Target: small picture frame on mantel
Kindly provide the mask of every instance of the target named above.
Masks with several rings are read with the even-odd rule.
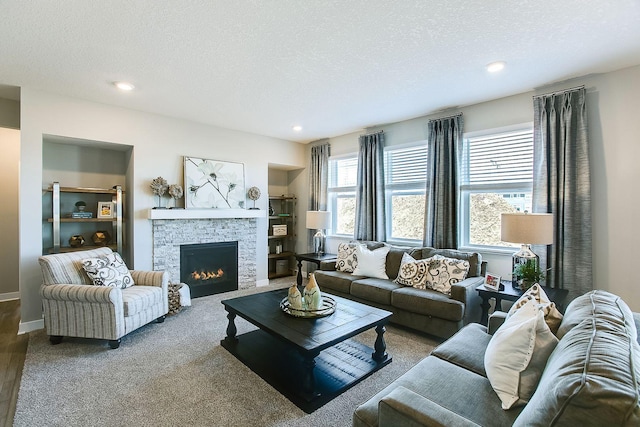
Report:
[[[500,290],[501,276],[498,276],[491,273],[487,272],[483,283],[485,287],[496,291]]]
[[[106,202],[100,201],[102,202],[98,202],[97,211],[97,218],[113,218],[113,214],[114,210],[113,202]]]

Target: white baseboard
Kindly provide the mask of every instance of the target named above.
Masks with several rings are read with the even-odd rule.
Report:
[[[44,329],[44,319],[39,319],[41,320],[37,320],[28,322],[20,322],[18,330],[18,335],[42,329]]]
[[[256,287],[268,286],[269,285],[269,281],[268,279],[265,279],[261,280],[257,280],[256,283]]]
[[[8,293],[4,293],[0,294],[0,302],[13,300],[20,299],[20,292],[10,292]]]

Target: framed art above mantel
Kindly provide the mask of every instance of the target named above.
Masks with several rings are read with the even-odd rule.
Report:
[[[185,208],[245,209],[245,197],[244,164],[232,162],[214,160],[184,156],[184,165]]]

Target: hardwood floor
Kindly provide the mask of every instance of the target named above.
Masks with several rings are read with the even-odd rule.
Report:
[[[13,420],[15,412],[18,394],[26,353],[28,341],[28,334],[17,335],[18,328],[20,317],[20,300],[13,300],[11,301],[0,302],[0,427],[9,427],[13,425]]]

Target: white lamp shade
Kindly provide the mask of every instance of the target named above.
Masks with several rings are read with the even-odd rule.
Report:
[[[306,227],[309,229],[313,229],[322,230],[330,228],[331,224],[331,213],[326,211],[306,211]]]
[[[553,243],[553,218],[552,214],[546,213],[503,213],[501,216],[501,240],[507,242],[523,244],[540,244],[547,245]]]

